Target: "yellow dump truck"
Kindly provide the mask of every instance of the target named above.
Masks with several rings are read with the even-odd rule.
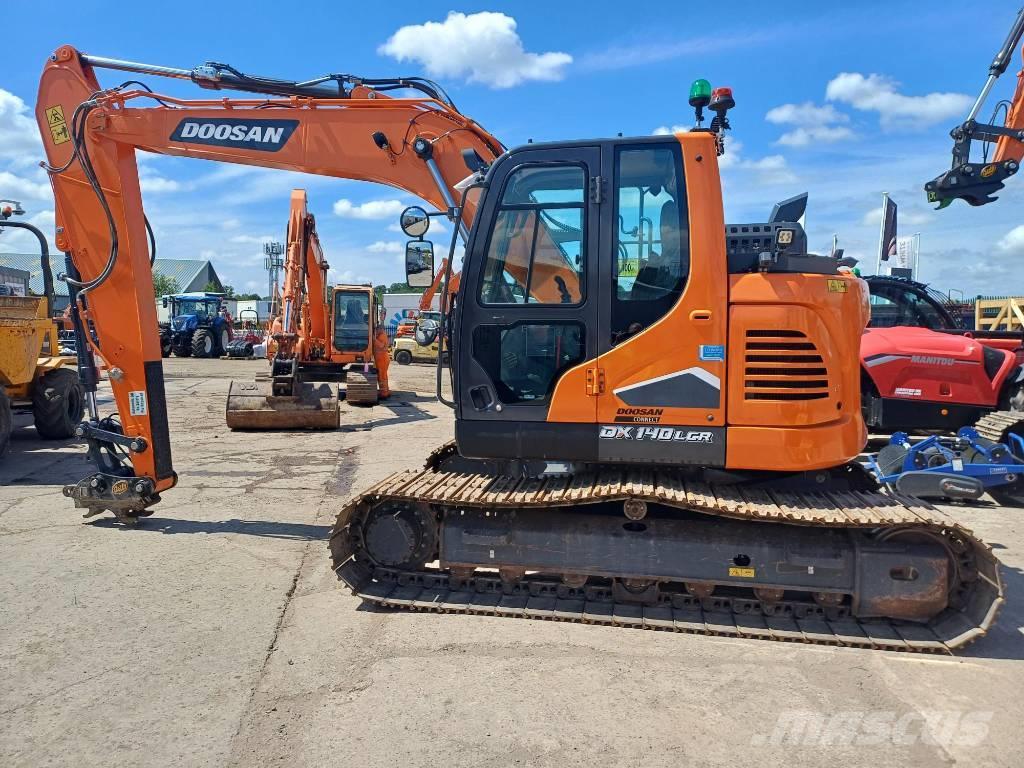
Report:
[[[12,429],[12,409],[31,410],[38,435],[47,439],[59,439],[73,436],[75,428],[82,418],[84,406],[84,392],[75,366],[75,358],[60,356],[57,329],[47,310],[48,303],[45,297],[0,296],[0,456],[7,449]]]

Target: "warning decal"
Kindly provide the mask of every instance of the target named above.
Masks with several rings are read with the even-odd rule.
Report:
[[[742,567],[729,567],[728,571],[729,577],[750,578],[755,578],[756,573],[754,568]]]
[[[145,391],[129,391],[129,410],[131,415],[136,416],[142,416],[147,415],[147,403]]]
[[[637,277],[639,270],[639,259],[622,259],[620,258],[618,262],[618,277]]]
[[[70,136],[62,107],[58,105],[47,107],[45,111],[48,125],[53,143],[57,145],[63,144],[70,140]]]

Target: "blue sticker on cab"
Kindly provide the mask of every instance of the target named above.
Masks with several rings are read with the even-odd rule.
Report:
[[[699,345],[699,361],[708,361],[725,362],[725,345]]]

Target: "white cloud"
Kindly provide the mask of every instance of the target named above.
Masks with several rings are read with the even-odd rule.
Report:
[[[378,48],[378,53],[390,56],[400,61],[415,61],[422,65],[430,76],[442,78],[462,77],[471,82],[479,82],[494,88],[507,88],[529,80],[553,81],[562,80],[564,68],[573,61],[571,56],[561,52],[534,53],[526,51],[516,30],[517,24],[515,19],[502,13],[490,12],[467,14],[451,11],[443,22],[430,22],[402,27]]]
[[[785,125],[789,124],[805,126],[822,123],[828,124],[849,122],[848,116],[838,111],[831,105],[825,105],[819,106],[810,101],[799,104],[788,103],[769,110],[765,117],[768,122]]]
[[[845,125],[849,120],[848,116],[829,105],[819,106],[810,101],[799,104],[784,104],[769,110],[765,117],[768,122],[778,125],[793,126],[793,129],[783,134],[776,142],[781,145],[798,147],[818,143],[832,143],[855,137],[853,131]]]
[[[403,245],[399,242],[395,241],[377,241],[367,246],[366,250],[372,253],[379,253],[396,254],[404,251]]]
[[[688,126],[676,125],[672,125],[671,127],[667,126],[659,126],[652,131],[652,135],[671,135],[680,132],[684,132],[688,130]]]
[[[0,194],[3,198],[21,201],[32,200],[52,200],[52,191],[48,183],[34,181],[7,171],[0,171]]]
[[[182,190],[185,187],[180,182],[158,176],[145,175],[140,178],[140,186],[142,191],[150,193],[177,192]]]
[[[378,200],[370,201],[360,204],[353,204],[350,200],[342,198],[336,201],[333,206],[334,214],[340,217],[367,220],[376,220],[397,217],[406,206],[401,201],[393,199],[389,200]]]
[[[762,43],[778,39],[777,30],[763,28],[757,31],[730,30],[730,34],[681,39],[669,36],[663,40],[652,39],[653,35],[645,33],[639,41],[616,45],[602,44],[599,49],[583,55],[575,68],[588,72],[596,72],[643,66],[650,66],[679,58],[703,56],[733,49],[750,49]],[[792,21],[786,33],[792,33]]]
[[[373,282],[371,278],[365,275],[357,273],[350,269],[342,270],[328,269],[328,279],[331,284],[344,284],[353,285],[364,284]]]
[[[766,185],[776,185],[790,183],[796,181],[796,176],[789,167],[785,157],[781,155],[771,155],[755,160],[740,160],[737,167],[754,173],[760,183]]]
[[[935,92],[920,96],[908,96],[898,92],[899,83],[889,77],[882,75],[844,72],[839,74],[828,83],[826,90],[827,100],[849,104],[858,110],[879,112],[882,127],[899,127],[916,128],[925,127],[965,114],[972,102],[971,97],[963,94],[943,92]]]
[[[1018,225],[1012,229],[998,241],[997,246],[1001,251],[1014,255],[1020,255],[1024,254],[1024,225]]]
[[[43,152],[38,126],[24,101],[6,90],[0,88],[0,157],[16,160],[25,163],[31,159],[37,160],[42,158]]]
[[[34,234],[28,231],[20,229],[2,229],[0,233],[0,253],[39,253],[39,244]],[[51,254],[57,252],[53,239],[55,231],[55,213],[53,209],[40,211],[27,218],[27,222],[37,227],[47,239]],[[19,221],[26,217],[18,217]]]
[[[245,234],[237,235],[230,237],[228,242],[239,244],[261,244],[272,241],[275,238],[271,235],[254,236]]]
[[[786,146],[801,147],[816,143],[833,143],[854,138],[855,134],[850,128],[843,126],[820,126],[814,127],[797,128],[782,135],[776,143]]]
[[[718,158],[719,168],[723,170],[737,167],[741,157],[741,153],[743,149],[743,143],[733,138],[732,134],[727,134],[724,141],[725,153]]]
[[[902,229],[902,225],[916,226],[928,223],[933,220],[930,213],[925,213],[920,211],[908,210],[898,205],[897,216],[898,227]],[[861,225],[880,227],[882,214],[882,207],[878,206],[865,213],[861,221]]]
[[[756,159],[749,159],[743,156],[743,143],[726,134],[725,141],[725,152],[718,160],[720,169],[725,172],[727,176],[742,173],[759,185],[774,185],[787,184],[796,181],[797,177],[790,168],[784,156],[776,154]]]

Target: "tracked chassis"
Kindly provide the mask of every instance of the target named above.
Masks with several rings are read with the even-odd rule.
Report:
[[[676,471],[613,469],[537,479],[513,477],[456,457],[452,444],[434,452],[423,470],[396,473],[348,503],[340,513],[330,540],[333,568],[354,594],[373,604],[416,610],[510,616],[881,649],[948,653],[985,634],[1004,599],[997,561],[988,547],[944,513],[919,500],[860,490],[805,492],[704,484]]]

